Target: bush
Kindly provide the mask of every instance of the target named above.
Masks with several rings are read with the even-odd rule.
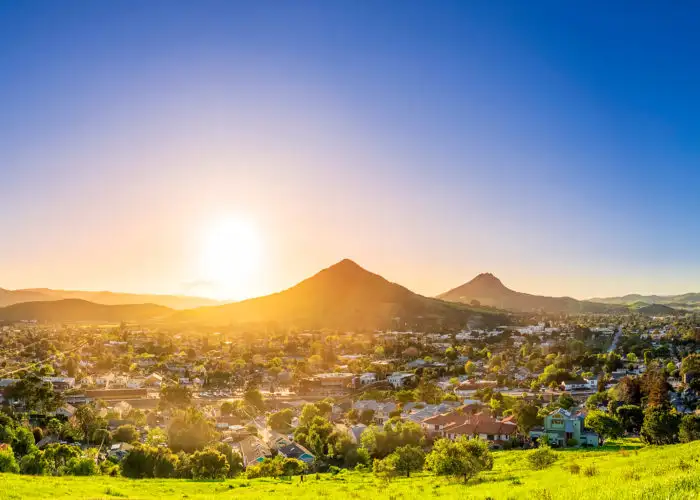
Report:
[[[50,463],[46,458],[43,451],[35,450],[21,458],[19,465],[20,471],[22,474],[35,475],[42,475],[50,472],[51,467]]]
[[[527,457],[532,469],[537,470],[542,470],[552,465],[557,459],[557,454],[548,446],[541,446],[537,449],[529,452]]]
[[[195,479],[225,479],[229,471],[229,466],[225,455],[211,448],[201,451],[195,452],[191,457],[192,477]]]
[[[9,445],[4,447],[0,448],[0,473],[19,473],[19,466],[15,458],[12,448]]]
[[[66,466],[66,470],[68,474],[76,476],[91,476],[99,474],[99,469],[94,460],[94,459],[87,457],[79,457],[77,458],[73,458],[69,460]]]
[[[574,438],[572,438],[567,440],[567,447],[574,447],[578,446],[579,442]]]
[[[581,468],[579,464],[575,462],[573,462],[569,464],[567,468],[573,474],[579,474]]]
[[[43,438],[43,432],[41,428],[40,427],[36,427],[32,430],[33,436],[34,434],[34,439],[36,443],[40,442]]]
[[[598,470],[595,464],[590,464],[583,469],[583,475],[587,477],[592,477],[598,474]]]

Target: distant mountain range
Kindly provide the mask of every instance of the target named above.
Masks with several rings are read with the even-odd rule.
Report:
[[[154,304],[124,305],[107,306],[74,299],[48,302],[28,302],[0,308],[0,320],[81,321],[117,321],[126,320],[143,321],[149,319],[171,322],[188,322],[218,325],[269,326],[308,328],[329,328],[351,330],[367,330],[393,328],[465,327],[469,323],[493,327],[506,321],[506,314],[422,296],[366,270],[350,260],[346,259],[284,291],[270,295],[229,304],[201,307],[178,311]]]
[[[682,309],[691,310],[700,308],[700,293],[686,293],[675,295],[652,295],[630,294],[619,297],[597,298],[590,299],[591,302],[619,305],[623,305],[627,306],[640,303],[649,305],[654,304],[666,305],[675,309]]]
[[[98,304],[79,299],[64,299],[49,301],[34,301],[16,304],[0,308],[0,320],[7,321],[35,320],[43,322],[62,322],[95,321],[115,322],[126,321],[143,321],[170,317],[174,311],[168,307],[152,304],[108,305]]]
[[[582,301],[569,297],[553,297],[534,295],[513,291],[505,286],[497,277],[489,273],[483,273],[466,283],[437,296],[437,298],[448,301],[470,304],[478,302],[479,304],[509,311],[524,312],[536,312],[540,311],[552,313],[598,313],[613,312],[622,308],[607,304],[588,301]]]
[[[9,290],[0,288],[0,307],[20,303],[36,301],[55,301],[67,299],[79,299],[105,305],[155,304],[174,309],[187,309],[205,306],[220,304],[221,302],[207,298],[173,295],[118,293],[106,291],[93,292],[89,291],[59,290],[40,288]]]

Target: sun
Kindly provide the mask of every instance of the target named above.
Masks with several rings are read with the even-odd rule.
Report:
[[[205,233],[202,244],[201,261],[201,277],[212,291],[211,295],[219,299],[232,299],[236,300],[247,297],[247,293],[259,268],[262,248],[260,237],[256,225],[247,219],[237,216],[229,216],[213,223]]]

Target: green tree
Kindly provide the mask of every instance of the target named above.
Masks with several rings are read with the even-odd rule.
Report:
[[[647,443],[656,445],[671,444],[677,441],[679,429],[680,419],[676,412],[671,410],[666,405],[655,405],[646,407],[644,414],[644,419],[640,435],[643,441]]]
[[[679,438],[681,442],[685,443],[697,440],[700,440],[700,415],[693,414],[683,415],[680,423],[679,432]]]
[[[114,432],[113,436],[114,442],[127,443],[131,443],[139,440],[140,434],[136,427],[132,425],[122,425]]]
[[[461,436],[455,440],[440,439],[436,441],[432,451],[426,457],[426,467],[438,475],[446,475],[463,478],[465,484],[481,472],[493,469],[493,458],[487,444],[480,439],[469,439],[465,436]]]
[[[188,387],[177,385],[168,385],[161,387],[159,405],[164,409],[176,408],[185,409],[192,406],[192,395],[190,390]]]
[[[284,433],[288,433],[291,431],[291,427],[293,416],[294,416],[292,410],[287,408],[275,413],[274,413],[267,417],[267,423],[270,428],[278,432]]]
[[[233,450],[232,446],[228,443],[218,442],[212,448],[225,456],[228,466],[228,477],[232,478],[241,473],[244,468],[241,455]]]
[[[399,446],[392,454],[384,460],[391,459],[393,465],[398,473],[405,473],[406,477],[410,477],[410,473],[414,471],[418,471],[422,469],[425,461],[425,455],[423,451],[419,446],[411,445]]]
[[[213,423],[204,416],[201,411],[194,408],[188,408],[187,410],[179,412],[171,420],[167,430],[169,447],[176,452],[182,450],[189,453],[202,449],[213,441],[217,435]]]
[[[518,431],[521,435],[528,436],[531,429],[536,426],[541,424],[542,420],[538,415],[538,408],[535,404],[530,403],[523,399],[519,399],[513,406],[513,415],[518,427]]]
[[[195,452],[191,457],[192,477],[195,479],[223,479],[228,476],[229,466],[225,455],[212,448],[209,448],[204,450]]]
[[[589,412],[584,421],[586,427],[592,430],[605,439],[611,439],[620,437],[622,435],[623,431],[622,425],[618,419],[606,413],[596,410],[594,410]]]

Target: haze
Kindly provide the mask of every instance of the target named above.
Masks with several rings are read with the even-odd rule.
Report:
[[[584,297],[642,293],[679,293],[699,290],[698,235],[698,161],[699,7],[688,4],[658,11],[638,4],[629,9],[556,2],[138,2],[30,2],[0,3],[0,287],[9,288],[43,287],[152,293],[186,293],[238,300],[281,290],[346,256],[419,293],[433,296],[488,270],[513,289],[532,293]]]

